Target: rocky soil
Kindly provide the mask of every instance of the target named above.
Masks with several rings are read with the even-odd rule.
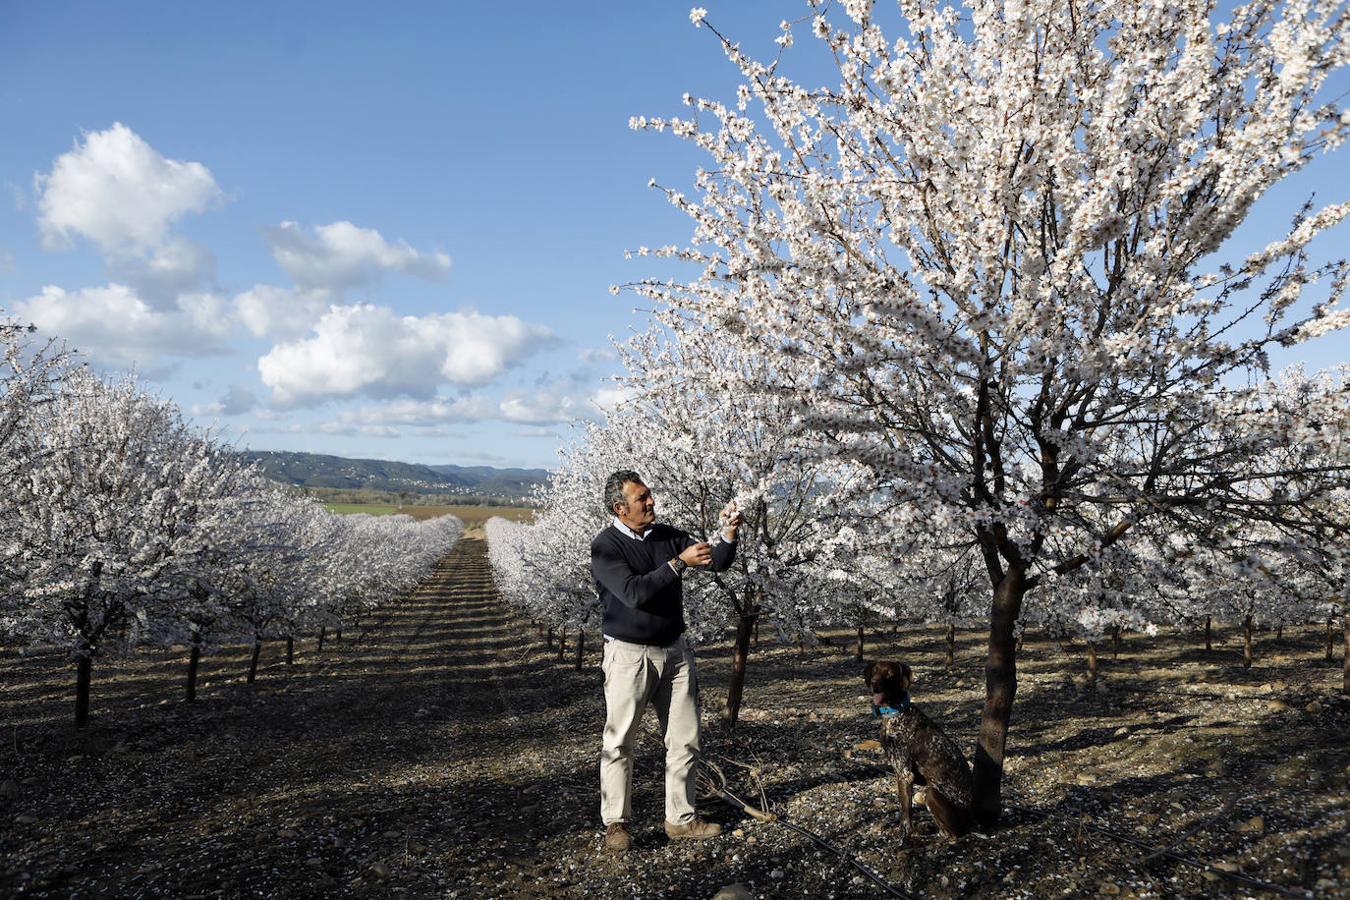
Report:
[[[597,648],[589,647],[581,672],[556,657],[529,623],[512,617],[495,596],[481,540],[469,537],[422,588],[320,655],[311,640],[298,641],[292,666],[279,645],[268,645],[257,683],[245,684],[245,649],[228,647],[204,660],[197,704],[181,703],[184,654],[165,652],[96,662],[92,727],[79,734],[71,728],[71,671],[58,656],[0,650],[0,896],[67,897],[710,897],[733,883],[753,897],[869,897],[883,894],[856,869],[781,824],[758,824],[709,799],[704,812],[728,831],[715,841],[671,845],[662,834],[661,749],[654,716],[642,739],[635,778],[635,849],[620,859],[599,849],[597,758],[603,711]],[[842,849],[907,894],[933,897],[1258,896],[1345,896],[1350,880],[1350,703],[1339,694],[1340,667],[1323,659],[1318,629],[1263,635],[1254,667],[1244,670],[1235,634],[1207,653],[1194,635],[1128,636],[1115,660],[1104,647],[1097,683],[1086,681],[1083,649],[1027,637],[1010,741],[1006,820],[996,833],[943,842],[925,811],[916,806],[917,837],[900,848],[894,783],[864,743],[874,735],[857,663],[844,636],[805,652],[765,640],[753,652],[741,723],[731,732],[717,720],[730,654],[723,643],[699,648],[709,757],[753,766],[772,809]],[[960,635],[956,667],[945,669],[937,630],[906,629],[869,647],[869,656],[903,658],[917,670],[914,698],[966,748],[974,743],[982,694],[982,641],[976,632]],[[726,762],[738,790],[753,789],[745,770]]]

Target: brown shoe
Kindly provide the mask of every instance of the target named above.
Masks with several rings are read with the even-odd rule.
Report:
[[[721,835],[721,826],[696,817],[687,823],[682,825],[675,824],[667,820],[664,824],[667,837],[673,840],[684,839],[707,839]]]
[[[607,827],[604,842],[605,849],[613,852],[620,853],[628,851],[631,845],[631,839],[625,823],[611,823]]]

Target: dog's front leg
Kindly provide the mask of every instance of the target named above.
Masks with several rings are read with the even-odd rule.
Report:
[[[901,845],[906,844],[912,829],[912,798],[913,776],[910,772],[897,770],[896,776],[898,793],[901,807]]]

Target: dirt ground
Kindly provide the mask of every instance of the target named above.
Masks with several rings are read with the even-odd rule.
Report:
[[[89,897],[709,897],[732,882],[761,897],[866,897],[883,895],[855,869],[780,824],[754,824],[713,800],[703,810],[728,833],[709,842],[670,844],[662,834],[661,751],[653,716],[640,745],[635,778],[635,849],[620,859],[599,850],[597,755],[603,712],[597,648],[589,647],[582,672],[547,649],[527,622],[513,618],[495,596],[481,539],[463,540],[424,587],[321,654],[305,639],[288,667],[281,644],[268,644],[257,684],[245,684],[245,649],[228,647],[204,659],[197,704],[181,703],[185,654],[164,652],[95,662],[91,728],[77,735],[72,728],[71,669],[57,656],[0,651],[0,896]],[[1010,740],[1006,819],[997,833],[942,842],[925,811],[916,807],[917,838],[901,849],[893,781],[858,744],[876,734],[847,637],[804,652],[764,640],[752,653],[742,721],[732,734],[716,719],[728,672],[729,647],[715,643],[699,649],[707,753],[759,766],[766,798],[777,812],[839,846],[909,895],[942,897],[1277,896],[1221,872],[1277,885],[1296,896],[1343,897],[1350,882],[1350,704],[1339,695],[1340,663],[1323,660],[1318,629],[1262,635],[1255,666],[1242,669],[1237,635],[1222,630],[1211,653],[1192,635],[1126,639],[1117,660],[1104,648],[1098,685],[1085,684],[1083,651],[1027,638]],[[982,692],[982,639],[974,632],[960,635],[956,668],[944,669],[938,629],[907,629],[868,648],[871,656],[904,658],[917,670],[913,698],[967,749],[974,743]],[[1206,870],[1158,851],[1215,866]]]

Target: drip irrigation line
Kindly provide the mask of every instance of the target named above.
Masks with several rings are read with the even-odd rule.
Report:
[[[830,852],[840,859],[845,861],[889,895],[907,900],[914,900],[913,896],[904,892],[884,878],[869,866],[825,838],[805,828],[787,820],[780,814],[764,812],[752,806],[724,787],[712,786],[712,792],[727,804],[759,821],[782,825],[790,830],[807,838],[820,847]]]

